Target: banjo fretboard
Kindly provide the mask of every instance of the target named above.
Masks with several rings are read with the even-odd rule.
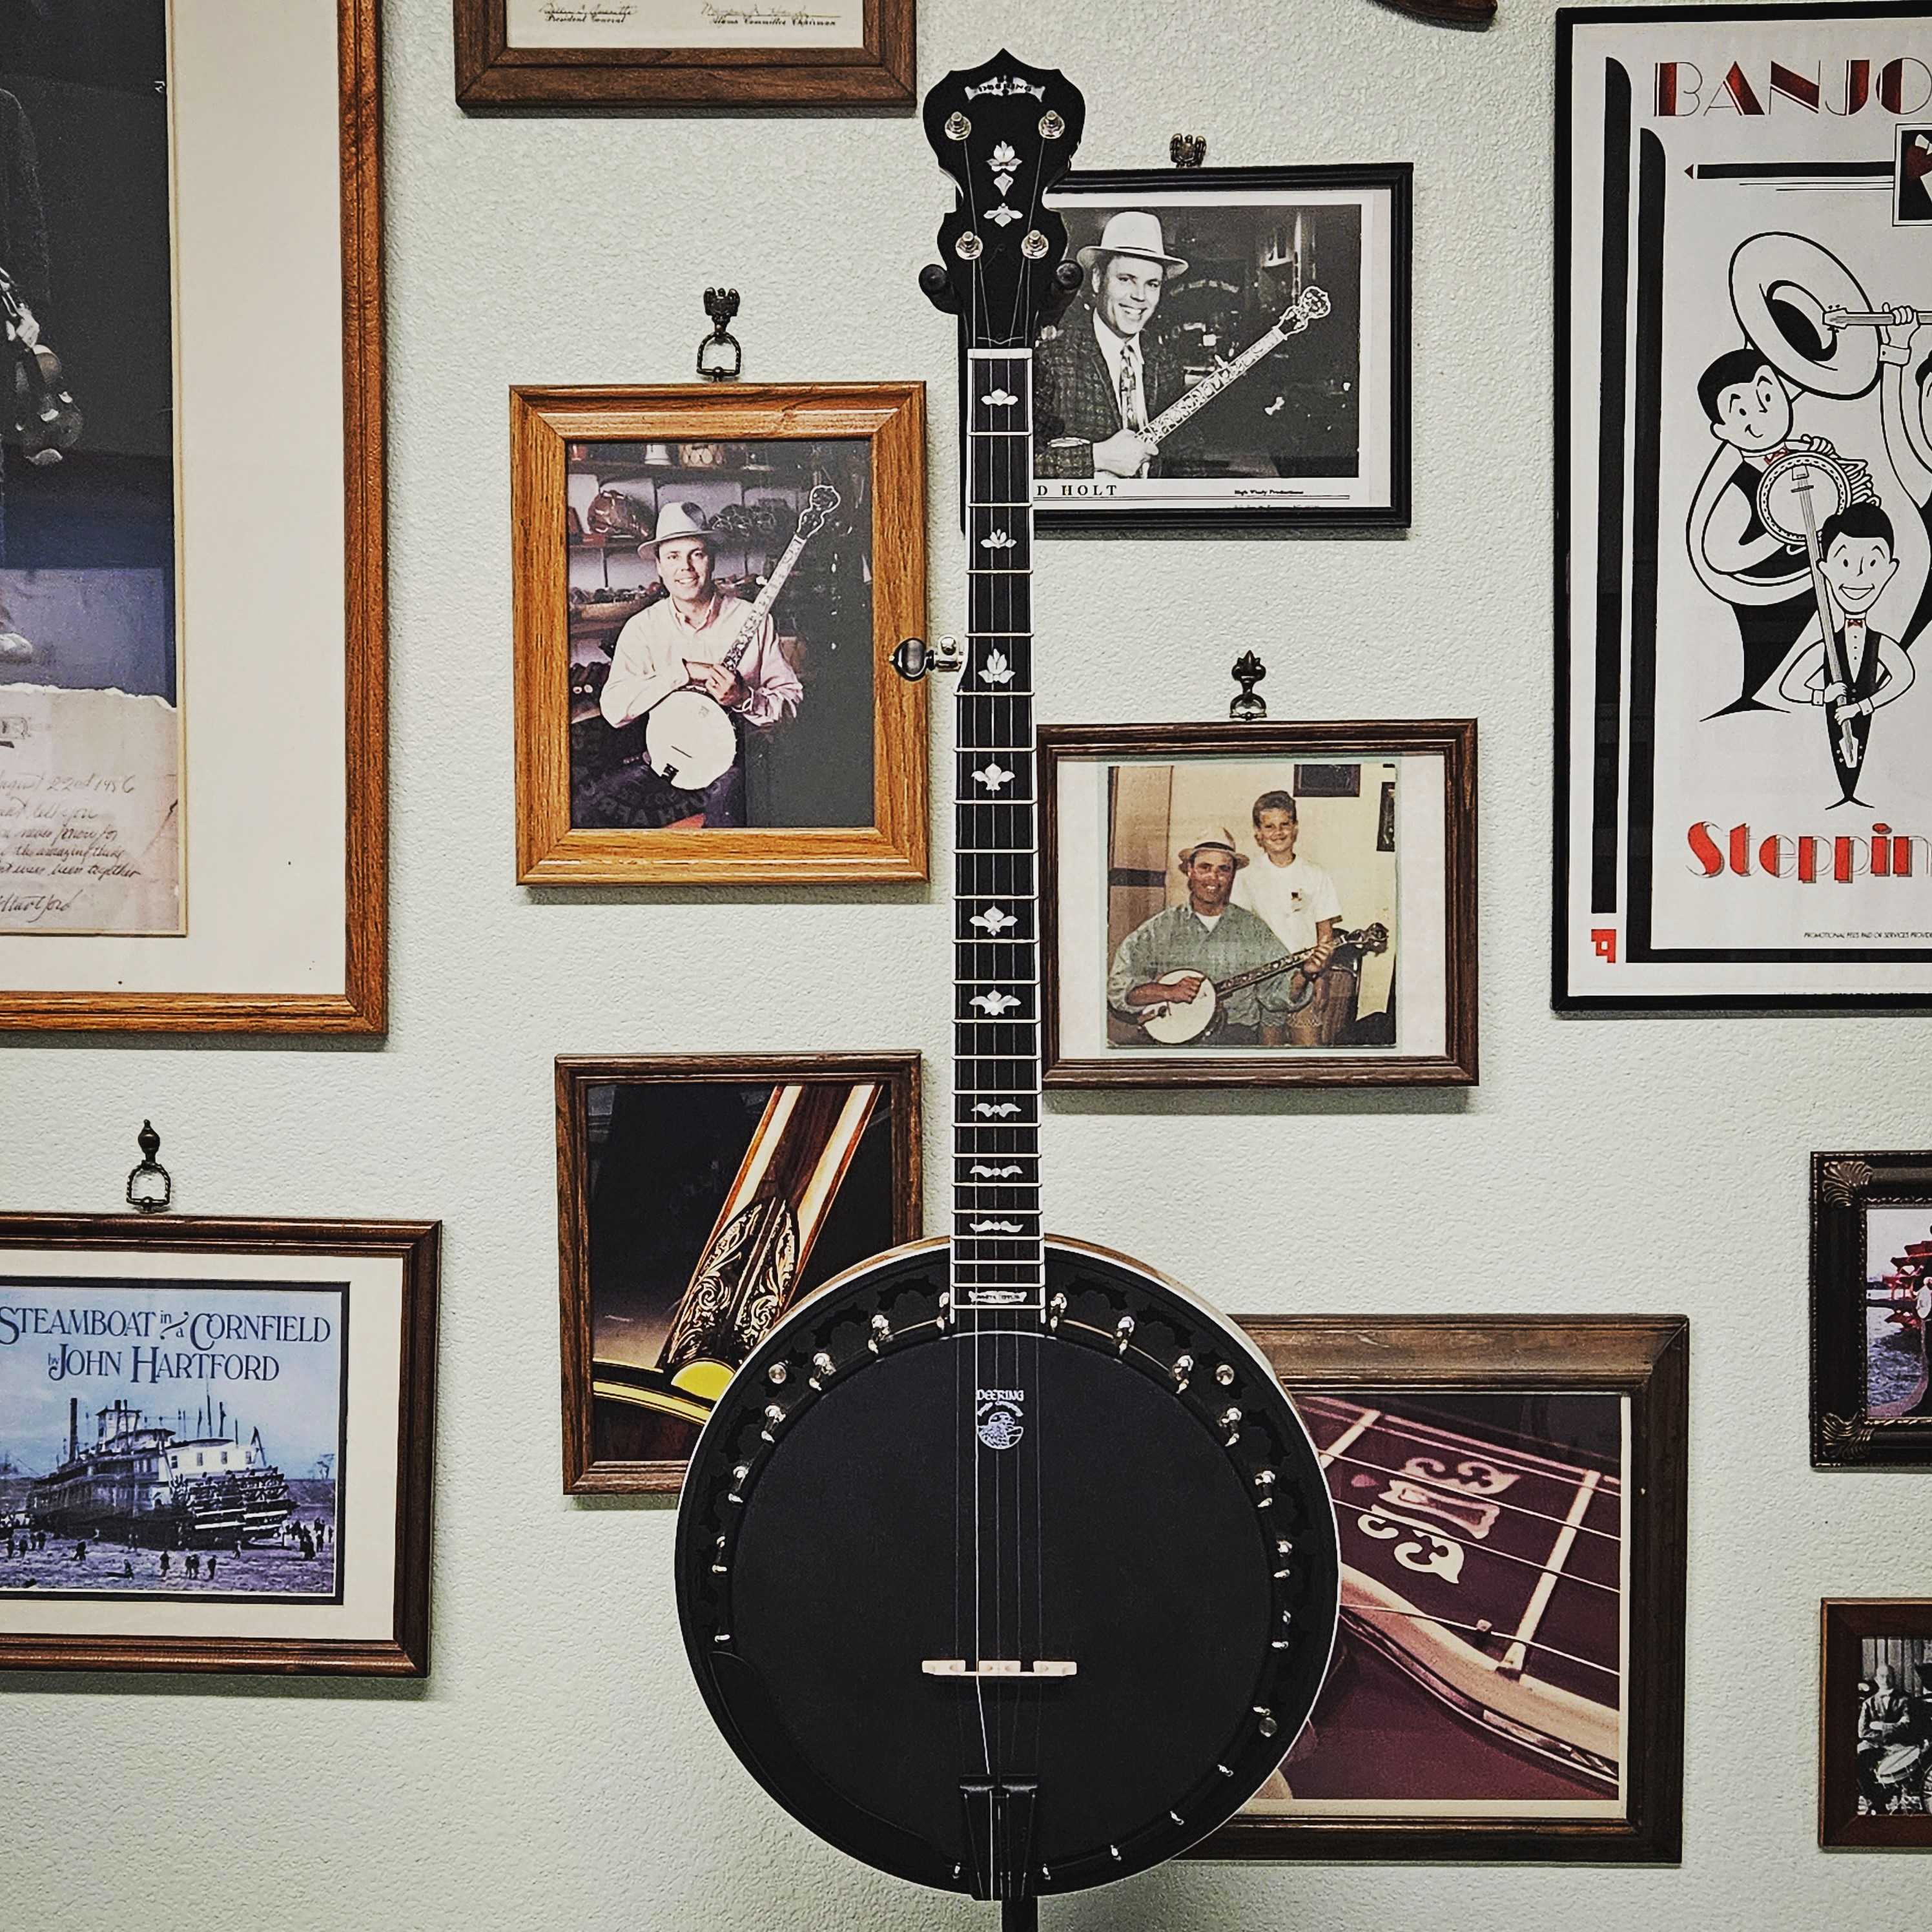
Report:
[[[1036,805],[1030,582],[1032,538],[1030,352],[972,350],[968,360],[968,650],[960,673],[956,700],[956,994],[952,1286],[956,1310],[991,1306],[1045,1313],[1038,1133],[1040,1091]]]

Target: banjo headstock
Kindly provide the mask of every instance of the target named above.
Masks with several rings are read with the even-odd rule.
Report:
[[[1078,284],[1078,271],[1066,262],[1064,223],[1044,204],[1046,194],[1067,172],[1084,129],[1084,104],[1081,92],[1057,70],[1030,68],[1003,50],[979,68],[951,73],[928,92],[922,110],[926,131],[936,158],[958,190],[958,200],[939,230],[940,260],[921,272],[921,285],[936,305],[961,317],[968,348],[1024,350]]]
[[[800,539],[808,539],[816,536],[840,505],[841,499],[836,490],[829,484],[820,484],[813,486],[798,518],[796,535]]]
[[[1333,303],[1325,291],[1318,286],[1310,285],[1282,314],[1280,325],[1289,333],[1298,333],[1316,321],[1323,320],[1332,312]]]

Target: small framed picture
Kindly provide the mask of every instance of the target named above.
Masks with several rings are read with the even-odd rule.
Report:
[[[1811,1172],[1811,1461],[1816,1468],[1932,1467],[1932,1390],[1928,1389],[1927,1325],[1932,1312],[1932,1152],[1814,1153]]]
[[[1050,727],[1040,730],[1045,1082],[1050,1087],[1474,1084],[1478,1075],[1475,938],[1475,723],[1202,724]]]
[[[1342,1542],[1342,1615],[1334,1659],[1312,1716],[1260,1794],[1198,1850],[1208,1858],[1673,1862],[1681,1856],[1689,1328],[1681,1316],[1241,1318],[1298,1405],[1326,1470]]]
[[[1821,1604],[1820,1845],[1828,1848],[1932,1848],[1932,1600],[1826,1599]]]
[[[1409,524],[1409,277],[1412,170],[1408,163],[1384,165],[1075,172],[1047,197],[1066,223],[1069,254],[1084,278],[1078,295],[1039,335],[1034,361],[1035,509],[1041,530],[1402,530]]]
[[[564,1407],[564,1488],[574,1493],[676,1493],[699,1430],[730,1376],[786,1307],[835,1276],[920,1234],[920,1056],[916,1052],[560,1058],[556,1064]]]
[[[620,114],[653,110],[676,112],[785,111],[908,112],[914,105],[914,0],[814,0],[812,6],[718,4],[718,0],[454,0],[457,102],[468,112]]]
[[[888,660],[900,640],[925,633],[923,386],[890,382],[846,388],[737,386],[599,390],[517,389],[512,394],[519,880],[538,884],[796,883],[919,879],[928,874],[925,686],[895,676]]]
[[[0,1668],[425,1676],[429,1666],[430,1546],[440,1224],[0,1214]]]

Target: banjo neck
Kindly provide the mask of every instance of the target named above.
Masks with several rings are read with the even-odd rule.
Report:
[[[1036,760],[1030,605],[1032,356],[1029,349],[970,350],[968,363],[968,645],[956,691],[955,1030],[951,1292],[956,1316],[976,1310],[1043,1321],[1046,1316],[1039,1144],[1041,1085]]]
[[[741,620],[734,643],[722,662],[724,668],[736,673],[760,626],[770,612],[806,547],[808,538],[801,530],[794,537],[766,577],[764,586]]]
[[[1289,970],[1310,958],[1321,949],[1318,944],[1214,982],[1217,998],[1251,986]],[[1334,944],[1336,949],[1359,944],[1366,935],[1362,932],[1342,932],[1336,934]]]

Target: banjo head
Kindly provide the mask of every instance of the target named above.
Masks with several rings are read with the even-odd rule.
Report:
[[[903,1878],[976,1895],[1067,1891],[1122,1877],[1181,1851],[1226,1820],[1276,1767],[1304,1724],[1325,1673],[1337,1618],[1339,1568],[1334,1518],[1317,1456],[1270,1368],[1234,1326],[1172,1285],[1112,1257],[1051,1243],[1048,1293],[1066,1298],[1053,1328],[972,1333],[940,1322],[947,1255],[944,1243],[899,1250],[843,1277],[790,1312],[744,1366],[707,1424],[690,1465],[680,1508],[676,1561],[680,1613],[691,1662],[715,1719],[747,1768],[802,1822],[850,1855]],[[1024,1885],[993,1870],[964,1794],[975,1782],[1032,1786]]]
[[[1814,530],[1822,530],[1826,522],[1844,510],[1852,500],[1853,482],[1847,463],[1828,452],[1789,452],[1766,466],[1757,489],[1757,514],[1767,530],[1785,544],[1802,548],[1807,542],[1804,511],[1808,500]]]
[[[652,768],[670,784],[684,790],[700,791],[728,772],[737,755],[737,736],[730,717],[709,694],[692,688],[672,692],[650,710],[646,724],[646,756]]]
[[[1163,1044],[1182,1045],[1202,1036],[1211,1027],[1216,1015],[1216,997],[1211,980],[1205,978],[1192,1001],[1168,1004],[1141,1022],[1149,1038]],[[1162,975],[1162,983],[1179,981],[1191,976],[1184,970]]]

